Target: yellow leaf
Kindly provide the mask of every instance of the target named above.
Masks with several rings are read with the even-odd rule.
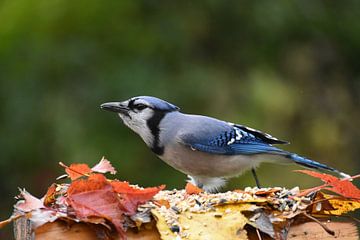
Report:
[[[360,202],[356,201],[349,200],[345,198],[340,197],[326,194],[322,193],[319,193],[317,197],[319,197],[321,200],[318,201],[318,203],[315,203],[313,209],[313,213],[318,213],[331,215],[335,215],[339,216],[343,214],[360,208]]]
[[[203,212],[192,212],[188,211],[182,212],[176,215],[176,221],[171,223],[171,221],[164,208],[152,210],[153,216],[155,216],[157,223],[157,227],[163,240],[184,239],[198,240],[203,239],[215,239],[219,240],[238,239],[247,239],[247,233],[244,227],[249,221],[241,212],[244,211],[252,211],[257,207],[250,204],[243,204],[239,203],[237,204],[231,204],[216,206],[213,211]]]

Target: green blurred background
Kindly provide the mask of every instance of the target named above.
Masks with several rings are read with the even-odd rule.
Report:
[[[123,0],[119,1],[81,0],[77,1],[43,0],[1,0],[0,5],[0,191],[0,218],[4,219],[11,214],[14,197],[18,192],[17,187],[23,187],[40,198],[49,186],[64,171],[57,163],[85,162],[93,166],[104,154],[118,169],[117,178],[144,186],[166,184],[168,188],[183,188],[185,177],[156,158],[135,134],[121,124],[117,116],[100,110],[99,105],[105,101],[124,100],[135,95],[151,95],[166,99],[182,108],[184,112],[208,115],[260,129],[292,143],[284,148],[312,158],[352,174],[359,173],[360,137],[359,121],[360,79],[360,1],[214,1],[188,2]],[[320,184],[318,180],[292,172],[301,167],[265,164],[257,171],[262,182],[266,186],[308,187]],[[242,177],[231,180],[228,189],[255,185],[251,176],[248,172]],[[7,232],[2,230],[0,238],[5,239]]]

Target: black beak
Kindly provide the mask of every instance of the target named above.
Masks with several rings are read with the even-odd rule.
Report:
[[[109,103],[104,103],[100,105],[101,109],[122,114],[124,114],[128,115],[129,108],[126,106],[122,104],[124,103],[118,102],[107,102]]]

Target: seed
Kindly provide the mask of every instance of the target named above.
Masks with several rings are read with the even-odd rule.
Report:
[[[179,208],[175,206],[172,206],[171,209],[177,214],[181,213],[180,212]]]
[[[179,233],[180,231],[180,227],[177,225],[172,225],[170,228],[171,231],[175,233]]]

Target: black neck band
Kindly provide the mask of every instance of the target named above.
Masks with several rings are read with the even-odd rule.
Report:
[[[167,112],[159,111],[155,111],[153,116],[149,119],[147,121],[147,125],[151,131],[152,134],[154,138],[153,141],[152,146],[150,146],[151,150],[156,154],[160,156],[161,155],[164,153],[164,147],[162,146],[160,146],[159,134],[160,132],[159,125],[162,119],[163,119]]]

